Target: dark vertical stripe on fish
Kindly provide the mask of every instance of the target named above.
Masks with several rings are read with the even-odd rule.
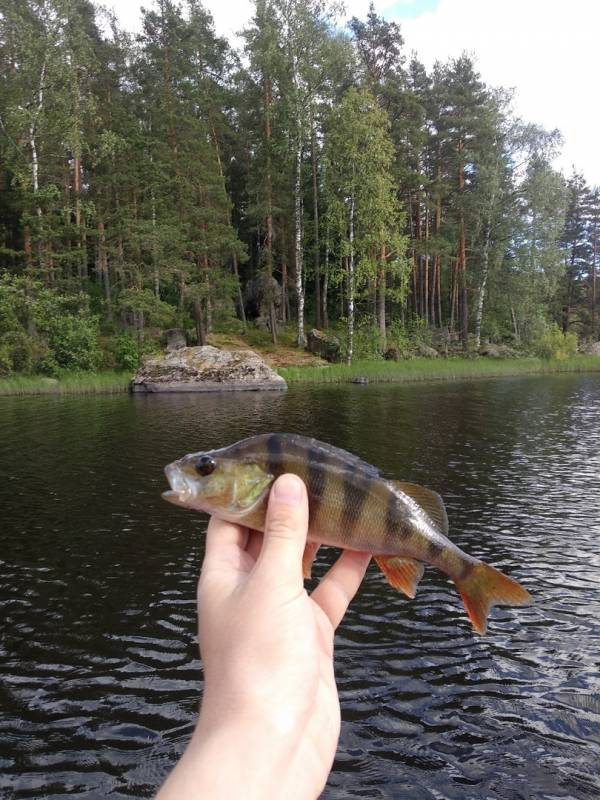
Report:
[[[428,555],[432,560],[436,560],[444,549],[442,545],[434,541],[429,540],[427,546]]]
[[[326,489],[327,477],[327,455],[323,449],[310,447],[307,453],[307,487],[310,501],[309,518],[309,523],[313,523],[318,513],[323,495]]]
[[[386,509],[385,522],[385,535],[388,540],[392,542],[402,539],[407,538],[411,533],[409,526],[404,524],[398,498],[392,491],[389,491]]]
[[[343,527],[349,529],[343,534],[347,540],[354,532],[354,528],[360,519],[363,508],[368,499],[372,481],[369,477],[350,467],[344,471],[342,480],[344,500],[341,515],[341,523]]]
[[[267,466],[268,472],[276,477],[283,473],[282,456],[283,451],[281,437],[277,434],[273,434],[268,437],[266,444],[267,446]]]

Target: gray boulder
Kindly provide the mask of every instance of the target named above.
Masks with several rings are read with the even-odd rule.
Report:
[[[187,343],[184,330],[177,328],[166,330],[166,347],[167,351],[178,350],[186,347]]]
[[[589,343],[582,348],[582,352],[586,354],[600,356],[600,341],[597,342]]]
[[[417,356],[427,358],[439,358],[439,353],[435,349],[426,344],[422,342],[418,342],[415,347],[415,352]]]
[[[339,362],[341,345],[338,338],[314,328],[308,332],[307,339],[307,349],[312,353],[321,357],[330,362]]]
[[[479,355],[491,358],[511,358],[515,353],[506,345],[499,343],[484,343],[479,350]]]
[[[187,347],[169,351],[164,355],[148,358],[132,380],[131,391],[137,393],[172,392],[193,392],[267,390],[286,390],[287,383],[269,367],[255,352],[246,350],[226,351],[210,346],[203,347]]]

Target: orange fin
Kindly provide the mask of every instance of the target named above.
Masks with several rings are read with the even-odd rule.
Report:
[[[480,561],[473,566],[463,580],[454,580],[474,628],[481,635],[485,634],[487,627],[487,617],[491,607],[497,604],[502,605],[527,605],[533,602],[531,595],[516,581],[508,577],[498,570]]]
[[[414,598],[416,594],[417,586],[424,572],[424,568],[423,564],[413,559],[394,556],[374,556],[374,559],[390,584],[396,589],[403,592],[410,598]]]
[[[437,492],[417,484],[392,480],[391,479],[390,483],[400,489],[403,493],[408,495],[418,503],[424,510],[442,533],[447,535],[449,531],[449,524],[447,514],[444,503],[441,497]]]
[[[314,542],[307,542],[303,555],[302,562],[303,576],[306,580],[311,578],[312,565],[321,544]]]

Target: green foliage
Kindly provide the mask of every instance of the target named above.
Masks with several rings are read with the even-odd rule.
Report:
[[[136,371],[140,365],[141,361],[141,356],[139,338],[129,333],[123,333],[114,338],[114,347],[115,364],[117,369],[132,372]]]
[[[575,173],[568,181],[551,166],[561,137],[514,118],[507,91],[485,86],[467,54],[427,70],[415,56],[408,60],[400,28],[370,10],[365,21],[353,19],[348,37],[335,22],[340,5],[329,0],[256,0],[254,17],[244,34],[244,60],[215,30],[212,18],[200,3],[165,0],[142,11],[140,35],[133,39],[112,23],[108,32],[95,1],[5,0],[0,23],[0,175],[0,371],[57,374],[66,368],[91,370],[99,363],[98,316],[104,332],[127,328],[106,350],[106,360],[129,370],[139,362],[141,342],[160,339],[161,328],[195,326],[200,337],[219,331],[242,332],[240,295],[263,272],[275,278],[290,299],[292,322],[305,292],[308,312],[322,305],[309,295],[327,282],[331,322],[356,322],[355,354],[379,359],[382,351],[377,329],[398,316],[408,321],[406,330],[392,323],[388,343],[401,358],[417,344],[431,344],[430,328],[460,330],[463,347],[482,337],[545,353],[571,352],[572,340],[562,342],[545,326],[548,319],[594,339],[598,334],[598,258],[600,235],[600,194]],[[269,338],[249,329],[249,337],[266,347]],[[303,287],[297,294],[292,285],[297,264]]]
[[[362,317],[356,326],[354,332],[354,338],[353,347],[355,357],[360,360],[377,360],[383,358],[381,338],[379,331],[373,319],[368,317]]]
[[[563,332],[557,324],[549,324],[536,341],[533,342],[533,351],[540,357],[546,359],[566,359],[575,355],[577,351],[577,335],[573,332]]]
[[[400,320],[394,320],[388,328],[388,344],[395,349],[394,360],[409,358],[411,354],[411,343],[409,333],[406,327],[402,324]]]
[[[174,324],[175,316],[175,309],[171,305],[157,297],[149,288],[141,289],[131,288],[123,292],[119,298],[119,306],[124,311],[131,311],[142,316],[145,324],[162,328],[167,328]]]
[[[21,330],[14,330],[4,333],[0,338],[0,374],[27,373],[31,371],[33,355],[33,351],[31,339]]]
[[[83,311],[76,315],[68,315],[60,316],[50,321],[47,328],[49,338],[48,343],[54,359],[59,369],[82,371],[94,371],[100,366],[102,355],[98,344],[99,328],[98,318],[88,316]]]

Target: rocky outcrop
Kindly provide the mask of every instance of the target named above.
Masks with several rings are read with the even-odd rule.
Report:
[[[589,343],[584,346],[580,351],[586,354],[600,356],[600,341],[597,342]]]
[[[490,358],[509,358],[514,356],[515,354],[513,350],[507,346],[501,343],[496,344],[494,343],[483,343],[479,350],[480,355]]]
[[[418,342],[415,346],[415,352],[418,357],[429,358],[439,358],[439,353],[435,349],[426,344],[422,342]]]
[[[335,362],[339,361],[340,355],[340,342],[338,338],[334,336],[314,328],[309,331],[307,338],[307,349],[312,353],[321,357],[330,362]]]
[[[278,375],[253,351],[240,350],[236,351],[226,351],[210,346],[202,347],[186,347],[170,351],[161,356],[148,358],[133,379],[131,386],[132,391],[138,393],[171,392],[193,392],[267,390],[285,390],[287,386],[284,380]]]

